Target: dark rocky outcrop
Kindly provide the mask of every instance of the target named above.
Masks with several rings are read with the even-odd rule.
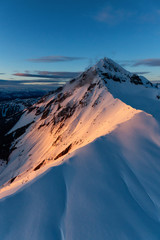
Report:
[[[43,161],[34,168],[34,171],[36,171],[42,167],[44,165],[45,161],[44,159]]]
[[[134,74],[130,79],[131,79],[130,82],[137,85],[143,85],[143,83],[139,76]]]
[[[72,144],[70,144],[67,148],[57,155],[54,159],[55,160],[56,160],[61,157],[65,155],[69,152],[72,147]]]
[[[14,149],[16,149],[15,145],[13,146],[12,146],[14,141],[20,137],[20,136],[24,134],[26,130],[33,122],[32,122],[28,124],[20,128],[19,128],[11,133],[6,135],[3,135],[3,139],[1,136],[0,138],[0,159],[2,159],[8,162],[8,160],[9,156]]]

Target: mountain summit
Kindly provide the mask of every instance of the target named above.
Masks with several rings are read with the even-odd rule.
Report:
[[[160,91],[158,85],[154,84],[142,77],[127,71],[110,59],[104,58],[95,65],[72,80],[63,87],[59,88],[43,97],[34,105],[26,109],[21,116],[4,137],[0,152],[0,158],[3,164],[0,169],[0,198],[6,197],[15,192],[26,184],[54,166],[51,171],[31,185],[26,185],[26,188],[12,197],[5,200],[2,208],[10,208],[10,202],[16,200],[22,210],[21,200],[26,197],[28,192],[32,197],[24,211],[28,211],[25,221],[20,224],[22,229],[28,229],[34,232],[31,239],[64,239],[68,240],[73,239],[79,240],[84,239],[109,239],[113,240],[126,239],[135,240],[158,239],[160,232],[159,220],[160,216],[159,209],[159,178],[160,170],[159,165],[160,143],[160,114],[159,110],[160,104]],[[30,218],[38,222],[39,226],[36,230],[29,224]],[[3,221],[0,225],[5,225],[6,217],[2,210]],[[13,235],[16,231],[18,221],[12,228]],[[5,229],[0,235],[5,236]],[[16,210],[12,210],[13,216]],[[47,216],[43,219],[42,215]],[[42,207],[41,211],[38,206]]]

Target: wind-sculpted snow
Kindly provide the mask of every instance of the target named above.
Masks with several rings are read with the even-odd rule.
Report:
[[[8,133],[11,140],[9,150],[12,150],[9,156],[7,165],[1,169],[0,180],[0,197],[3,198],[0,207],[1,214],[0,219],[0,235],[2,239],[30,239],[39,240],[43,239],[68,240],[74,239],[79,240],[83,239],[138,240],[158,240],[160,235],[160,227],[159,223],[160,215],[159,209],[160,199],[159,183],[160,167],[159,159],[160,153],[160,141],[159,110],[160,104],[159,95],[159,88],[144,78],[138,76],[128,72],[109,59],[103,59],[97,64],[63,87],[45,96],[37,103],[28,109]],[[54,165],[54,168],[44,175],[43,174]],[[10,231],[4,226],[10,226]],[[34,180],[33,184],[26,184]],[[21,222],[22,214],[25,216]],[[18,188],[23,191],[17,192]]]
[[[158,240],[160,233],[159,190],[160,180],[159,176],[160,172],[160,138],[159,140],[160,128],[156,121],[150,116],[140,112],[127,122],[121,124],[111,133],[99,138],[93,142],[76,151],[66,158],[64,164],[54,168],[21,191],[1,201],[0,206],[0,231],[1,239],[10,240],[32,239],[37,240],[49,240],[92,239],[97,240],[102,239],[119,240],[123,239],[138,240]]]

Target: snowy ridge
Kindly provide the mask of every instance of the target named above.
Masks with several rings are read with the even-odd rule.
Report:
[[[0,180],[0,197],[3,198],[12,194],[29,182],[39,176],[51,167],[56,166],[49,172],[33,183],[11,197],[4,200],[0,206],[1,215],[3,220],[0,219],[1,227],[8,223],[7,216],[12,218],[16,216],[16,220],[9,234],[4,226],[0,231],[2,238],[8,240],[15,238],[27,240],[31,238],[35,240],[53,239],[58,240],[84,239],[137,240],[158,240],[160,235],[160,199],[159,189],[160,163],[159,159],[160,153],[160,111],[159,88],[145,79],[128,72],[111,60],[105,58],[58,90],[45,96],[37,103],[28,109],[6,136],[10,141],[8,164],[1,169]],[[16,201],[18,205],[14,209],[10,208]],[[21,222],[22,212],[25,212],[25,219]],[[30,221],[37,223],[36,227]],[[26,234],[22,237],[24,230]],[[25,201],[25,206],[21,203]],[[9,211],[11,215],[3,209]],[[17,229],[20,224],[20,230]]]

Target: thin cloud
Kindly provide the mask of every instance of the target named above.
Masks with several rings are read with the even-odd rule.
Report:
[[[118,24],[123,21],[135,15],[135,12],[128,11],[124,9],[114,9],[113,7],[109,6],[108,6],[104,8],[95,15],[94,18],[96,20],[99,22],[103,22],[108,24],[110,25],[114,25]]]
[[[118,23],[119,20],[122,20],[124,13],[124,12],[119,10],[118,12],[111,7],[107,7],[103,9],[99,12],[98,13],[95,17],[96,20],[100,22],[103,22],[109,24],[114,24]]]
[[[153,58],[151,59],[146,59],[140,60],[134,63],[133,66],[136,67],[134,66],[139,66],[143,65],[144,66],[159,67],[160,65],[160,58]]]
[[[12,74],[15,76],[22,77],[28,77],[49,78],[53,79],[54,78],[58,79],[59,78],[73,78],[79,75],[82,72],[57,72],[41,71],[37,71],[36,74],[32,73],[30,73],[27,71],[23,72],[25,73],[20,73],[20,72]]]
[[[4,75],[6,73],[0,73],[0,75]]]
[[[132,66],[135,62],[135,60],[118,60],[120,61],[117,60],[118,63],[123,67],[127,67]]]
[[[116,8],[110,5],[103,8],[98,12],[96,13],[94,17],[93,17],[96,21],[105,23],[112,26],[113,25],[117,25],[123,22],[124,23],[129,21],[130,22],[141,24],[151,23],[153,24],[157,24],[157,21],[159,21],[160,14],[160,10],[155,8],[148,10],[149,9],[144,10],[144,9],[140,12],[135,8],[132,9],[132,10],[125,8]]]
[[[126,67],[130,64],[124,63],[123,63],[119,65],[121,65],[121,67]]]
[[[145,71],[147,72],[143,71],[145,72],[141,71],[143,72],[138,71],[140,72],[131,72],[135,74],[142,75],[149,74],[150,72]]]
[[[48,63],[53,62],[65,62],[79,60],[83,60],[87,58],[83,57],[76,57],[60,56],[56,56],[52,55],[54,56],[46,56],[38,58],[32,59],[28,59],[28,61],[35,62],[35,63],[44,62]]]

